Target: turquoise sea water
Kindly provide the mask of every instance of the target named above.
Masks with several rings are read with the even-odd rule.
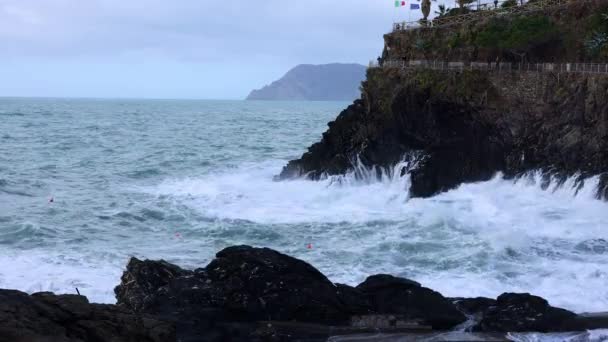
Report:
[[[371,274],[383,272],[409,277],[450,296],[496,296],[504,291],[531,292],[548,298],[552,304],[578,311],[608,311],[608,205],[592,198],[594,178],[575,196],[570,184],[546,191],[539,188],[535,174],[516,182],[503,180],[500,176],[489,182],[468,185],[429,199],[407,199],[408,177],[398,178],[388,169],[383,179],[330,178],[319,182],[304,181],[274,182],[273,177],[289,159],[300,156],[312,142],[318,141],[327,124],[348,103],[134,100],[0,99],[0,288],[14,288],[30,292],[45,290],[73,294],[76,287],[93,301],[113,303],[113,290],[129,257],[162,258],[186,267],[202,267],[222,248],[236,243],[270,247],[311,262],[334,281],[355,284]]]

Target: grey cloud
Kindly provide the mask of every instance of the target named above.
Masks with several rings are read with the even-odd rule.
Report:
[[[28,56],[74,58],[104,58],[120,56],[151,56],[176,60],[213,61],[226,60],[279,58],[285,61],[310,62],[339,61],[363,61],[380,53],[382,35],[390,28],[393,12],[390,0],[354,0],[348,1],[308,0],[304,1],[266,0],[253,1],[195,0],[0,0],[0,45],[5,47],[0,52],[0,56]]]

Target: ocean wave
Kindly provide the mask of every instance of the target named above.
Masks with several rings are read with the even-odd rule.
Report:
[[[20,196],[25,197],[36,197],[32,194],[24,191],[18,190],[13,190],[4,188],[0,188],[0,193],[4,193],[10,195]]]
[[[150,168],[146,169],[138,170],[128,173],[127,176],[134,179],[143,179],[160,175],[162,174],[161,170],[160,170],[156,168]]]
[[[258,241],[257,230],[273,231],[275,241],[263,240],[270,246],[287,248],[286,252],[303,257],[338,282],[356,284],[372,273],[391,273],[414,279],[449,296],[482,296],[495,297],[504,292],[531,292],[549,299],[551,304],[577,311],[605,311],[608,306],[608,275],[604,269],[608,259],[608,253],[603,253],[602,240],[608,240],[608,213],[605,202],[595,199],[596,178],[588,178],[582,186],[578,178],[574,177],[547,185],[542,172],[531,173],[516,179],[506,179],[499,174],[489,181],[462,185],[456,189],[428,198],[408,198],[409,175],[401,171],[412,164],[402,163],[386,170],[360,168],[347,175],[326,177],[320,181],[296,180],[277,182],[272,180],[285,162],[249,164],[196,178],[166,180],[157,186],[138,189],[163,201],[190,208],[203,217],[222,221],[229,231],[216,236],[211,230],[204,233],[207,239],[226,239],[239,242]],[[304,254],[297,247],[298,243],[314,243],[317,252]],[[236,233],[241,225],[254,227]]]
[[[9,225],[3,228],[3,229],[0,233],[0,245],[13,245],[18,244],[29,245],[35,243],[41,242],[56,236],[57,232],[52,229],[28,223],[21,224]]]

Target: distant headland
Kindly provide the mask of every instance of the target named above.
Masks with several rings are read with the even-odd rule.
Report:
[[[359,97],[360,93],[359,89],[361,82],[365,79],[366,67],[358,64],[348,64],[332,63],[334,64],[315,65],[305,64],[299,65],[290,70],[280,79],[260,89],[252,91],[247,98],[247,100],[295,100],[318,101],[351,101]]]

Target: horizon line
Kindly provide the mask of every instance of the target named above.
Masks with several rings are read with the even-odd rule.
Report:
[[[102,97],[80,96],[10,96],[0,95],[0,100],[7,99],[30,99],[53,100],[121,100],[131,100],[138,101],[136,100],[157,101],[228,101],[251,102],[277,102],[275,103],[284,102],[351,102],[357,99],[349,100],[249,100],[245,98],[185,98],[141,97]]]

